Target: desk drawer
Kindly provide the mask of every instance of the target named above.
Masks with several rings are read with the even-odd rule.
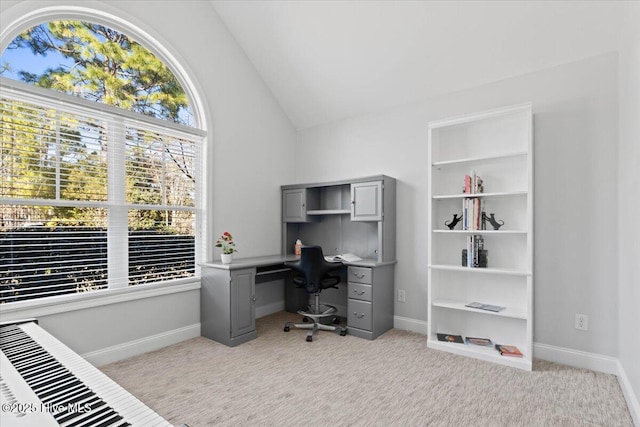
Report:
[[[348,281],[351,282],[363,283],[368,284],[372,284],[372,268],[362,267],[348,266]]]
[[[350,299],[348,301],[348,326],[360,329],[371,331],[372,329],[372,304],[369,302]]]
[[[350,282],[348,284],[348,297],[350,298],[367,301],[372,301],[372,286],[370,285]]]

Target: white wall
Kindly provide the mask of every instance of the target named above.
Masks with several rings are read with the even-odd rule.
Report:
[[[397,178],[397,246],[396,289],[405,289],[407,303],[395,303],[396,316],[426,321],[427,197],[427,123],[432,120],[530,101],[534,110],[535,212],[535,316],[534,341],[603,355],[616,356],[618,343],[617,328],[617,185],[617,54],[608,54],[425,101],[419,104],[300,131],[296,148],[296,180],[304,182],[346,178],[383,173]],[[574,313],[588,314],[589,332],[574,329]]]
[[[635,396],[636,425],[640,425],[640,360],[640,310],[637,306],[640,302],[640,281],[638,277],[638,261],[640,257],[640,233],[636,224],[640,215],[640,198],[638,197],[640,185],[640,24],[640,3],[628,3],[628,11],[625,15],[625,30],[623,34],[623,44],[620,55],[620,101],[619,190],[619,285],[619,358]]]
[[[115,15],[136,26],[162,43],[172,55],[180,60],[194,82],[205,105],[205,117],[213,159],[206,167],[213,179],[207,195],[215,200],[209,214],[211,233],[206,237],[211,247],[216,235],[228,230],[233,233],[242,256],[274,254],[280,251],[280,201],[279,185],[293,181],[293,147],[295,134],[292,126],[252,65],[207,1],[131,1],[127,2],[75,1],[0,1],[0,13],[3,27],[38,8],[64,5],[96,9]],[[183,331],[199,324],[199,294],[198,290],[133,301],[40,316],[43,325],[76,351],[85,354],[145,340],[149,336],[172,331]],[[2,319],[18,317],[20,313],[4,314]],[[163,342],[160,336],[155,342]]]

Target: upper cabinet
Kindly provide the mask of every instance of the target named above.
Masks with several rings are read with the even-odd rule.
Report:
[[[382,181],[375,181],[371,182],[351,183],[351,221],[381,221],[383,213],[382,196]]]
[[[283,190],[282,195],[282,201],[283,205],[282,210],[283,222],[306,222],[310,220],[307,214],[308,205],[307,196],[307,189],[303,188],[299,188],[297,189]],[[314,201],[311,196],[309,201],[313,205]]]

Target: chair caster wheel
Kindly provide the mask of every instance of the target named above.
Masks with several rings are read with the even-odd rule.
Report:
[[[306,323],[310,322],[309,321],[309,318],[307,317],[303,317],[302,321]]]
[[[346,336],[347,332],[346,328],[344,331],[343,329],[340,333],[340,336]]]
[[[334,325],[336,325],[340,324],[340,319],[338,317],[334,317],[332,321]]]
[[[307,342],[312,342],[312,336],[307,336],[306,339]]]
[[[284,332],[288,332],[290,331],[290,327],[289,326],[285,326],[284,328]]]

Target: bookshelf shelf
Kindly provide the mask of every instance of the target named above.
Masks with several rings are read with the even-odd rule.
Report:
[[[432,348],[464,356],[471,357],[482,360],[525,370],[531,370],[530,362],[527,360],[531,358],[525,353],[523,353],[523,358],[513,358],[500,355],[498,351],[493,348],[474,346],[467,344],[460,344],[438,341],[435,335],[429,336],[429,348]]]
[[[527,314],[525,310],[511,307],[505,307],[502,311],[496,312],[468,307],[465,306],[470,302],[445,299],[437,299],[432,302],[432,306],[456,310],[467,311],[484,315],[508,317],[510,318],[527,320]]]
[[[433,196],[433,200],[459,199],[468,198],[487,198],[508,197],[512,197],[527,196],[528,192],[526,191],[512,191],[508,192],[500,192],[486,193],[466,194],[462,193],[458,194],[451,194],[437,195]]]
[[[530,103],[428,123],[429,156],[428,235],[428,347],[526,370],[532,370],[533,336],[533,158],[532,112]],[[494,344],[518,346],[524,357],[502,356],[495,348],[445,342],[437,339],[438,333],[490,339]],[[480,214],[486,210],[487,215],[505,225],[499,229],[475,230],[462,228],[480,228]],[[498,312],[466,307],[472,301],[506,307]],[[486,267],[465,267],[466,263],[486,263]],[[464,220],[456,224],[453,215],[464,216]],[[463,259],[462,249],[471,257]],[[471,202],[463,199],[478,198]]]
[[[467,235],[471,234],[492,235],[526,235],[528,231],[524,230],[451,230],[437,229],[433,231],[432,229],[433,233],[456,234],[460,234]]]
[[[527,153],[526,151],[522,151],[491,156],[484,156],[460,159],[445,161],[434,162],[432,166],[437,168],[441,168],[450,166],[467,165],[471,166],[476,163],[481,163],[489,161],[506,159],[510,159],[516,157],[526,157]]]
[[[435,270],[445,270],[454,271],[472,274],[484,274],[501,275],[522,276],[524,277],[533,275],[530,271],[516,269],[498,268],[473,268],[455,265],[431,264],[428,268]]]

